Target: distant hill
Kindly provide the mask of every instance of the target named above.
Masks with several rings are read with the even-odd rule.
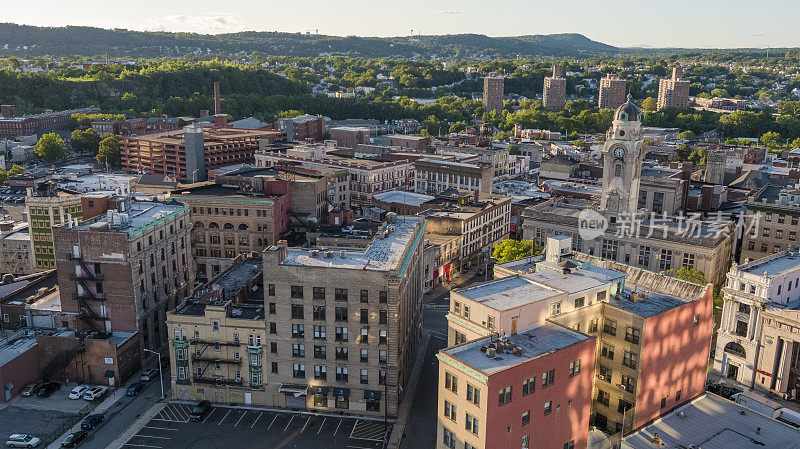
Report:
[[[72,55],[94,56],[109,53],[116,57],[146,57],[179,56],[191,53],[231,54],[241,52],[250,53],[254,52],[275,56],[298,56],[313,57],[322,54],[340,54],[373,58],[382,57],[428,57],[432,56],[477,58],[489,56],[510,57],[528,57],[537,56],[570,57],[617,53],[620,49],[590,39],[580,34],[535,35],[511,37],[492,37],[476,34],[379,38],[350,36],[346,37],[272,32],[244,32],[214,35],[187,33],[150,32],[70,26],[66,27],[39,27],[0,22],[0,55],[35,56],[48,54],[57,56]]]

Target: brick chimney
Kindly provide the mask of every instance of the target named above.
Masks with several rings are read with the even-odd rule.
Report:
[[[219,82],[214,82],[213,86],[214,90],[214,111],[215,115],[222,114],[221,105],[220,86]]]

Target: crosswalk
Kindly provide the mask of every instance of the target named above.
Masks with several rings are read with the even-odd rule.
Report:
[[[383,441],[390,427],[385,424],[385,423],[377,421],[373,421],[357,420],[351,432],[350,439],[357,439],[373,441]]]
[[[187,404],[175,403],[170,403],[165,406],[163,410],[157,414],[154,420],[158,421],[179,422],[184,423],[189,421],[189,415],[192,410],[192,406]]]

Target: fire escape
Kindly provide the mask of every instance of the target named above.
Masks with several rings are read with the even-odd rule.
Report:
[[[220,352],[223,346],[236,347],[242,346],[240,342],[231,342],[209,341],[196,339],[192,339],[189,343],[196,347],[195,352],[192,356],[195,371],[193,374],[193,381],[197,383],[206,384],[210,384],[219,386],[224,385],[242,385],[242,379],[228,379],[217,374],[215,369],[215,374],[207,377],[206,372],[210,367],[223,364],[240,365],[243,359],[235,359],[213,354],[204,355],[209,348],[213,348],[213,352]],[[200,373],[195,370],[202,365]],[[203,349],[198,351],[201,347]]]
[[[78,307],[81,312],[81,318],[91,332],[105,334],[105,324],[102,328],[97,325],[98,321],[103,322],[107,321],[108,317],[99,315],[91,305],[95,303],[103,303],[106,299],[103,293],[95,293],[89,287],[91,281],[98,286],[104,278],[102,274],[88,267],[86,262],[79,256],[73,256],[69,258],[76,262],[80,269],[70,277],[77,282],[76,297],[78,303]]]

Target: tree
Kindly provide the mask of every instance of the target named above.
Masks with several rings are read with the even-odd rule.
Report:
[[[496,246],[493,252],[492,256],[496,259],[498,263],[501,263],[532,255],[537,249],[531,240],[521,240],[521,241],[506,239]]]
[[[759,140],[764,145],[771,149],[777,148],[781,146],[781,141],[782,139],[780,134],[776,132],[772,131],[768,131],[761,136]]]
[[[656,100],[652,97],[646,97],[642,102],[642,108],[646,111],[651,112],[656,110],[657,108],[657,104]]]
[[[116,136],[108,136],[100,142],[98,154],[95,158],[99,164],[103,165],[107,164],[109,167],[116,168],[121,166],[120,148],[119,141]]]
[[[690,146],[686,144],[681,144],[677,146],[676,151],[678,159],[681,162],[687,161],[692,152],[692,150]]]
[[[24,169],[18,165],[14,164],[10,170],[6,170],[5,168],[0,168],[0,185],[7,185],[9,177],[20,175],[24,173]]]
[[[63,139],[56,133],[49,133],[43,135],[35,145],[34,150],[36,154],[44,159],[48,162],[55,162],[65,158],[69,155],[69,151],[67,149]]]
[[[795,138],[791,143],[790,147],[791,149],[800,148],[800,138]]]
[[[519,155],[522,153],[521,152],[518,145],[514,144],[510,144],[507,146],[508,152],[509,150],[509,155]]]
[[[696,134],[692,131],[691,130],[687,130],[682,132],[677,135],[678,139],[692,140],[696,140],[697,138]]]
[[[72,132],[71,137],[71,147],[77,152],[86,152],[96,156],[99,150],[99,145],[102,138],[97,131],[91,128],[89,128],[85,130],[78,129]]]
[[[707,283],[704,273],[702,271],[692,268],[682,267],[678,269],[670,269],[665,272],[666,275],[672,277],[690,282],[701,285],[706,285]]]

